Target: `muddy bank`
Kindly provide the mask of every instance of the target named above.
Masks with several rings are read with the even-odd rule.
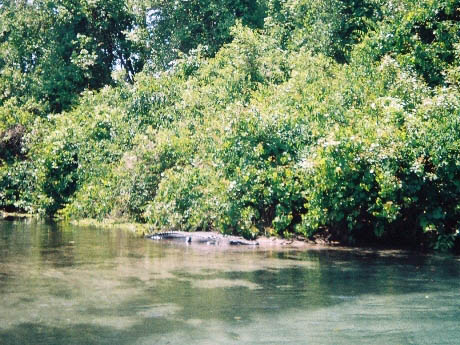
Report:
[[[221,247],[270,248],[293,248],[302,249],[321,248],[335,246],[337,243],[327,242],[323,240],[311,241],[303,238],[287,239],[272,237],[260,237],[255,240],[247,240],[239,236],[232,236],[214,232],[193,232],[172,231],[149,234],[144,237],[154,241],[172,242],[187,245],[203,245]]]
[[[131,223],[126,223],[119,220],[109,220],[99,221],[92,219],[81,219],[70,222],[74,225],[88,227],[95,227],[107,229],[123,229],[133,233],[137,236],[144,237],[149,240],[172,242],[187,245],[207,245],[225,248],[237,247],[250,249],[251,248],[287,248],[312,249],[336,247],[339,243],[330,241],[323,236],[318,236],[312,240],[299,237],[289,239],[274,237],[263,236],[259,237],[254,241],[247,240],[240,236],[232,236],[210,231],[200,231],[192,232],[178,231],[156,232],[147,224]]]

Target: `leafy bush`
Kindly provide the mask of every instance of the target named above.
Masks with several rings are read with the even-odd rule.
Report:
[[[11,164],[6,164],[0,165],[0,208],[12,211],[36,212],[33,202],[33,189],[36,184],[35,177],[32,172],[31,163],[26,161],[17,161]]]
[[[203,167],[198,167],[189,166],[179,169],[175,168],[165,171],[152,202],[147,205],[145,213],[146,219],[157,229],[167,230],[171,229],[193,231],[214,229],[215,219],[219,215],[219,210],[222,185],[217,183],[215,178],[212,174],[213,170]]]

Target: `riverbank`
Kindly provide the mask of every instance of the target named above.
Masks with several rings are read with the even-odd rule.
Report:
[[[147,224],[125,222],[114,219],[108,219],[101,221],[93,219],[83,219],[79,220],[74,220],[69,223],[76,226],[94,227],[106,229],[120,229],[132,232],[137,236],[148,238],[155,236],[158,241],[163,234],[177,234],[176,241],[186,243],[187,237],[193,239],[190,244],[213,244],[221,248],[228,247],[228,242],[230,238],[238,247],[247,248],[275,249],[288,248],[303,250],[317,248],[330,248],[340,246],[340,242],[330,241],[325,238],[318,236],[311,240],[301,236],[297,236],[290,238],[284,238],[273,236],[259,236],[253,241],[249,241],[240,236],[230,236],[214,231],[207,231],[187,232],[177,231],[165,232],[155,231]],[[171,237],[163,239],[169,241]]]
[[[290,238],[285,238],[274,236],[259,236],[253,241],[255,245],[244,245],[244,243],[252,242],[247,240],[243,237],[234,235],[230,236],[214,231],[199,231],[193,232],[171,231],[167,234],[178,234],[185,244],[186,237],[199,238],[203,240],[193,241],[193,244],[211,242],[216,242],[218,247],[228,247],[224,245],[230,238],[236,243],[240,244],[239,247],[245,247],[250,248],[255,246],[258,248],[283,248],[306,249],[316,248],[335,247],[340,246],[339,242],[329,240],[323,236],[316,236],[312,239],[308,239],[302,236],[293,236]],[[129,231],[140,237],[144,237],[157,236],[166,233],[153,230],[150,225],[146,224],[127,222],[115,219],[106,219],[101,221],[93,219],[70,220],[71,224],[77,226],[94,227],[106,229],[111,229],[115,228]],[[209,239],[205,241],[202,239]]]
[[[257,248],[286,248],[305,249],[331,247],[339,246],[339,242],[329,241],[318,236],[315,239],[311,240],[301,236],[297,236],[290,238],[284,238],[273,236],[259,236],[253,242],[257,243]],[[153,235],[164,234],[164,232],[155,231],[147,224],[128,222],[117,219],[108,219],[100,220],[85,218],[84,219],[72,220],[67,222],[75,226],[88,227],[92,227],[104,229],[120,229],[130,232],[139,237],[148,237]],[[234,241],[240,243],[249,242],[241,236],[228,236],[215,231],[205,231],[189,232],[171,231],[170,233],[180,234],[184,238],[188,236],[213,239],[220,243],[218,247],[225,247],[224,242],[230,238]],[[36,215],[24,213],[0,211],[0,220],[5,220],[10,221],[27,219],[40,218]],[[194,241],[194,245],[198,242],[204,243],[208,241]],[[242,245],[239,247],[245,247],[249,248],[255,246],[248,246]]]
[[[58,223],[67,223],[75,226],[96,228],[110,230],[122,230],[131,233],[135,236],[147,239],[152,236],[175,233],[183,237],[183,243],[187,244],[185,240],[188,237],[208,238],[210,240],[205,240],[194,241],[188,244],[199,246],[205,244],[210,244],[221,249],[227,249],[230,247],[236,247],[249,249],[253,248],[276,250],[292,249],[297,250],[336,249],[350,250],[357,249],[374,252],[375,251],[384,251],[388,253],[404,251],[408,251],[416,253],[423,253],[432,252],[434,248],[424,247],[417,247],[405,245],[394,245],[379,243],[368,243],[351,246],[331,239],[327,232],[318,233],[310,239],[299,235],[293,235],[289,238],[263,235],[256,237],[255,241],[258,245],[240,245],[244,242],[249,242],[244,237],[233,235],[229,236],[216,231],[199,231],[193,232],[171,231],[167,232],[155,231],[149,224],[145,224],[125,221],[120,219],[108,219],[100,220],[85,218],[84,219],[65,221],[58,221]],[[0,210],[0,220],[10,221],[21,220],[44,220],[38,215],[14,212],[8,212]],[[225,244],[229,238],[236,242],[240,242],[239,245],[231,245]],[[455,248],[451,251],[458,254],[460,250],[459,248]],[[180,239],[173,242],[180,243]]]
[[[190,232],[176,231],[172,231],[168,232],[158,232],[144,236],[148,239],[155,241],[180,243],[188,245],[209,245],[223,248],[228,247],[264,248],[277,248],[285,247],[301,249],[304,248],[306,249],[315,246],[331,246],[334,244],[332,243],[323,242],[321,243],[309,240],[301,237],[289,239],[285,239],[277,237],[273,237],[261,236],[252,240],[248,240],[240,236],[222,234],[217,232],[205,231]]]

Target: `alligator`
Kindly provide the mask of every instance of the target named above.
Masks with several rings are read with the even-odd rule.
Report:
[[[246,240],[240,237],[234,236],[225,235],[209,232],[191,232],[172,231],[168,232],[163,232],[151,234],[147,235],[146,237],[153,240],[163,240],[176,241],[191,244],[224,245],[230,245],[234,246],[239,245],[256,246],[260,244],[256,241]]]

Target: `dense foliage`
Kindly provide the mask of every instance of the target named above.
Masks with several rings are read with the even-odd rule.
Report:
[[[0,31],[0,207],[69,218],[116,218],[148,223],[155,229],[205,230],[210,229],[252,237],[264,234],[312,237],[319,233],[346,243],[386,243],[448,250],[460,241],[460,2],[456,0],[441,1],[342,0],[192,1],[133,1],[129,7],[122,1],[5,2],[0,8]],[[73,7],[73,12],[56,11],[54,6]],[[103,11],[87,12],[99,6],[110,6]],[[39,11],[40,16],[27,16],[26,11]],[[62,45],[62,32],[69,36]]]

